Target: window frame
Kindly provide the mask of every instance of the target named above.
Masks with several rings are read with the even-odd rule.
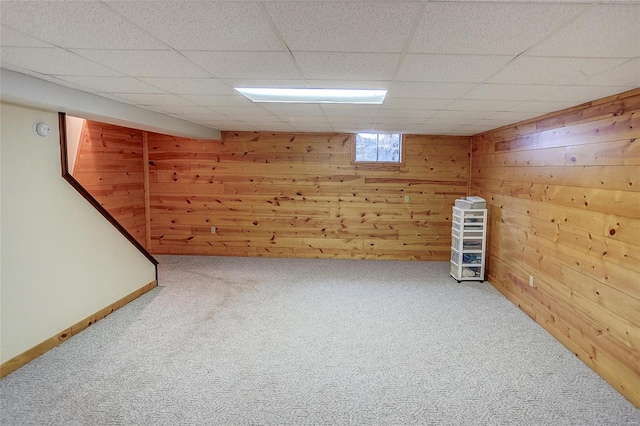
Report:
[[[399,132],[359,132],[353,134],[353,142],[352,157],[351,162],[355,165],[376,165],[383,166],[404,165],[405,160],[404,149],[404,134]],[[358,134],[373,134],[378,135],[377,143],[379,143],[379,135],[388,135],[395,134],[399,135],[399,157],[398,161],[369,161],[357,160],[356,154],[357,148],[357,140]]]

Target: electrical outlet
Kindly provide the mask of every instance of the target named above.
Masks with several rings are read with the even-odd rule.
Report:
[[[530,287],[534,287],[534,277],[531,275],[530,274],[529,281],[529,285]]]
[[[215,227],[211,227],[210,231],[212,235],[213,234],[216,234],[217,230],[217,228]]]
[[[404,202],[407,203],[411,200],[410,199],[408,195],[405,195],[404,198]]]

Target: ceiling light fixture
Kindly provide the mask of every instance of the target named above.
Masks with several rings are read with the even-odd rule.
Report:
[[[244,87],[235,89],[253,102],[297,103],[326,103],[349,104],[382,104],[388,90],[374,89],[328,89],[306,88],[252,88]]]

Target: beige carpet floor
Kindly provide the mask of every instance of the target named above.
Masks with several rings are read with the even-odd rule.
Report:
[[[636,408],[487,283],[458,283],[448,276],[448,263],[375,261],[265,259],[162,256],[159,287],[0,381],[0,425],[527,425],[640,425],[640,412]]]

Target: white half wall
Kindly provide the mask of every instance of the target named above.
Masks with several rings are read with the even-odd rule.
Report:
[[[5,362],[64,330],[154,280],[156,267],[142,254],[61,177],[58,119],[57,113],[4,103],[0,104],[0,181],[2,197],[0,207],[0,335],[0,363]],[[52,129],[47,137],[38,137],[31,128],[36,121],[45,121]]]

